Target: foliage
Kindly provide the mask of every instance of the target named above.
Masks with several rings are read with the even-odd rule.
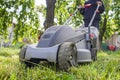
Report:
[[[64,24],[66,20],[71,16],[69,15],[72,15],[77,8],[81,3],[80,1],[76,0],[66,0],[68,1],[64,0],[60,1],[61,0],[57,0],[56,5],[55,15],[56,17],[55,16],[56,22],[57,24],[62,25]],[[83,23],[82,21],[82,17],[79,12],[72,18],[72,19],[69,24],[73,27],[74,27],[74,28],[79,26],[79,25]]]
[[[120,27],[119,23],[120,25],[119,21],[120,21],[119,19],[120,15],[119,10],[120,12],[119,7],[119,0],[103,0],[105,6],[105,10],[104,14],[100,15],[102,16],[102,19],[100,23],[100,33],[103,33],[103,36],[101,36],[105,39],[111,36],[111,33],[112,35],[115,31],[119,32],[120,30],[119,25]],[[56,16],[55,20],[56,18],[56,23],[60,25],[64,24],[64,23],[66,20],[67,19],[71,16],[69,15],[74,12],[77,7],[77,6],[85,4],[84,3],[84,1],[82,0],[66,0],[68,1],[64,0],[60,1],[61,0],[57,0],[56,5],[55,16]],[[72,21],[70,21],[70,25],[73,27],[78,27],[83,24],[84,24],[83,22],[83,18],[79,12],[75,15],[76,16],[72,18]],[[106,26],[104,26],[104,19],[107,19]],[[105,32],[102,32],[105,27],[106,27],[106,28]]]
[[[38,34],[38,30],[37,30],[40,25],[38,24],[40,23],[38,15],[39,14],[41,13],[44,14],[43,17],[45,17],[45,7],[42,5],[39,7],[38,5],[37,10],[35,7],[34,0],[0,0],[0,35],[3,35],[6,40],[8,35],[7,29],[13,25],[13,20],[16,19],[18,23],[15,25],[14,32],[15,35],[14,40],[15,42],[19,40],[20,42],[25,37],[29,39],[31,42],[35,42]],[[103,0],[105,7],[105,11],[103,15],[102,13],[102,19],[100,24],[101,26],[101,31],[103,30],[105,26],[103,26],[104,22],[104,18],[108,19],[107,20],[107,23],[106,28],[107,28],[104,35],[103,35],[105,40],[107,38],[116,31],[119,32],[120,30],[119,25],[120,27],[119,18],[120,20],[119,0]],[[64,22],[70,17],[70,13],[71,15],[79,5],[83,5],[84,4],[84,0],[56,0],[55,9],[55,25],[60,25],[64,24]],[[73,27],[78,27],[83,24],[83,18],[79,12],[72,18],[72,19],[69,24]],[[36,13],[39,12],[38,14]]]
[[[105,39],[106,39],[116,32],[119,32],[120,34],[119,21],[120,14],[119,11],[119,1],[117,0],[103,0],[105,7],[105,11],[103,15],[102,14],[102,19],[100,25],[101,23],[101,30],[100,31],[102,32],[105,26],[103,26],[104,22],[104,18],[108,19],[107,20],[107,23],[105,33],[103,37]]]
[[[19,38],[27,37],[32,36],[36,36],[37,34],[37,29],[39,26],[39,22],[38,15],[35,10],[35,7],[34,0],[0,0],[0,35],[3,35],[5,38],[6,40],[8,35],[7,28],[8,28],[12,26],[12,24],[15,24],[14,33],[14,40],[17,41],[18,41]],[[15,18],[18,21],[14,21]]]
[[[64,72],[58,71],[56,72],[55,66],[53,66],[43,63],[45,64],[40,64],[37,66],[33,68],[26,68],[25,65],[21,64],[20,63],[18,57],[19,49],[7,48],[2,48],[2,50],[0,52],[0,79],[3,80],[36,80],[119,80],[120,78],[120,74],[119,76],[120,70],[120,64],[119,66],[120,58],[120,51],[113,52],[109,51],[105,52],[102,51],[98,53],[98,60],[95,62],[87,64],[79,64],[79,66],[77,67],[72,67],[69,72]],[[7,55],[4,55],[5,54]]]
[[[113,0],[112,9],[114,16],[115,17],[113,17],[116,28],[115,31],[119,31],[119,35],[120,33],[120,27],[119,29],[120,25],[120,5],[119,0]]]

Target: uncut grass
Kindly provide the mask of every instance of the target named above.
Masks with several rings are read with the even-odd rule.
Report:
[[[19,49],[9,48],[0,48],[0,56],[8,57],[12,57],[13,55],[17,55],[19,53]]]
[[[95,62],[88,64],[82,64],[77,67],[72,67],[69,72],[61,72],[63,71],[56,72],[55,66],[53,66],[45,64],[38,64],[40,65],[33,68],[26,68],[24,64],[20,64],[18,56],[19,50],[20,49],[8,49],[7,47],[8,51],[5,50],[7,49],[2,49],[3,51],[1,52],[0,50],[0,80],[120,80],[120,51],[114,52],[99,52],[98,56],[98,60]],[[4,56],[3,54],[4,52],[8,54]]]
[[[15,50],[6,48],[7,49],[1,49],[4,50],[0,52],[0,80],[57,80],[55,79],[60,80],[73,80],[74,78],[74,76],[65,72],[56,72],[55,67],[54,65],[54,67],[46,64],[42,64],[33,68],[26,68],[24,64],[20,64],[18,56],[19,50]],[[6,54],[5,56],[2,54]],[[8,51],[10,52],[7,52]]]
[[[1,80],[5,79],[9,80],[7,79],[12,80],[74,80],[74,76],[70,74],[63,72],[61,72],[57,73],[56,71],[44,66],[43,68],[43,66],[39,66],[32,68],[26,68],[25,66],[18,63],[14,63],[14,65],[12,62],[11,65],[10,63],[8,67],[8,65],[2,65],[4,66],[0,67],[0,70],[2,70],[0,73]]]
[[[119,58],[120,54],[120,51],[116,52],[117,53],[113,52],[110,53],[109,51],[108,53],[104,52],[100,52],[98,55],[98,59],[97,61],[90,64],[85,65],[81,65],[77,68],[72,68],[72,71],[71,72],[75,74],[77,79],[84,80],[120,80],[120,56]],[[114,55],[116,56],[113,56]]]

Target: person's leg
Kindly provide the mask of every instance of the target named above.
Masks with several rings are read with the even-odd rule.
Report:
[[[94,20],[91,26],[93,26],[97,28],[99,31],[99,20]],[[90,22],[90,20],[84,20],[85,27],[89,27],[88,26]]]
[[[99,20],[98,22],[97,20],[93,22],[92,26],[96,27],[99,31]]]
[[[88,27],[89,23],[89,20],[84,20],[84,23],[85,27]]]

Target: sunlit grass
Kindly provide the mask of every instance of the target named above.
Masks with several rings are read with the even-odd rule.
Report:
[[[101,51],[98,53],[98,57],[97,61],[87,64],[81,64],[77,67],[72,67],[69,72],[56,71],[55,66],[53,66],[45,64],[40,64],[40,65],[33,68],[26,68],[24,64],[20,64],[18,55],[19,51],[19,49],[7,48],[0,48],[0,80],[120,80],[120,51],[113,52],[109,51],[105,52],[106,51]]]
[[[8,57],[12,57],[13,55],[17,55],[19,51],[19,49],[9,48],[0,48],[0,56]]]

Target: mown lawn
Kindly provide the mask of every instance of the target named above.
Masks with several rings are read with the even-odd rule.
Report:
[[[32,68],[27,68],[22,64],[20,64],[18,54],[20,49],[6,48],[0,48],[0,80],[120,80],[120,51],[113,52],[107,51],[100,51],[98,54],[98,60],[92,63],[88,64],[79,64],[79,66],[77,67],[72,67],[69,72],[63,72],[58,71],[56,72],[55,66],[51,66],[46,64],[40,64],[39,66]]]

